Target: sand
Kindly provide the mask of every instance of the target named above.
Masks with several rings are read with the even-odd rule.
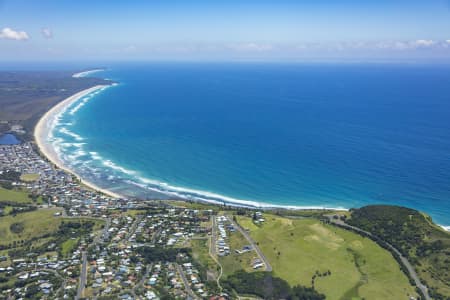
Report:
[[[114,198],[123,198],[123,196],[105,189],[103,189],[94,184],[83,179],[72,170],[68,169],[61,160],[53,149],[51,144],[47,142],[47,138],[50,132],[52,121],[68,106],[82,97],[107,86],[108,85],[98,85],[79,92],[65,99],[54,106],[41,117],[36,126],[34,132],[34,137],[37,145],[42,154],[48,158],[51,162],[59,168],[65,170],[65,171],[74,175],[86,186],[92,189]]]

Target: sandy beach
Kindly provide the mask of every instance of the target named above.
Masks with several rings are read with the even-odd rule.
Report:
[[[54,119],[68,106],[82,97],[102,88],[107,87],[107,85],[98,85],[79,92],[58,103],[43,115],[37,124],[34,131],[34,138],[42,154],[46,156],[51,162],[59,168],[65,170],[65,171],[74,175],[81,180],[81,183],[90,188],[101,192],[109,196],[116,198],[123,198],[120,195],[105,189],[103,189],[92,183],[84,180],[77,174],[74,171],[67,168],[60,159],[50,143],[47,140],[51,129],[51,125]]]

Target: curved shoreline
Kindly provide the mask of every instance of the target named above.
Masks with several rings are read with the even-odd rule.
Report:
[[[82,97],[111,85],[98,85],[93,87],[83,90],[65,99],[54,106],[42,116],[36,125],[34,131],[34,139],[41,153],[57,167],[73,175],[79,179],[81,183],[90,188],[112,197],[117,198],[127,198],[124,196],[113,192],[88,181],[71,169],[66,166],[55,151],[50,143],[46,140],[52,129],[52,122],[71,105]],[[197,194],[207,193],[200,198],[193,199],[175,192],[155,190],[155,191],[169,195],[182,200],[190,200],[218,205],[225,203],[231,206],[240,207],[250,207],[264,210],[267,209],[309,210],[311,209],[324,210],[332,210],[341,211],[348,210],[347,208],[339,207],[311,206],[280,205],[263,202],[258,202],[249,200],[235,199],[213,193],[194,190],[188,188],[172,187],[176,190],[179,189]],[[83,73],[101,71],[99,70],[93,70],[74,74],[77,75]],[[207,199],[208,195],[212,198]]]
[[[127,197],[111,191],[86,180],[74,171],[66,167],[53,148],[51,143],[46,140],[52,129],[51,124],[66,108],[83,97],[91,93],[111,85],[98,85],[93,87],[83,90],[65,99],[54,106],[42,116],[36,125],[34,131],[34,139],[41,153],[57,167],[77,177],[82,184],[92,189],[114,198],[127,198]],[[215,196],[207,200],[208,195],[202,195],[202,199],[193,199],[182,196],[175,192],[176,196],[171,192],[166,192],[167,195],[171,195],[182,200],[190,200],[214,204],[220,204],[225,203],[228,205],[238,207],[250,207],[263,210],[270,209],[305,210],[326,210],[345,211],[349,208],[339,207],[313,206],[280,205],[264,202],[259,202],[247,200],[235,199],[226,199],[229,197],[212,193]],[[197,194],[204,191],[198,191],[185,188],[175,187],[175,190],[180,189]],[[450,226],[434,223],[446,231],[450,231]],[[83,73],[101,71],[100,69],[78,73],[76,75]]]
[[[54,106],[42,116],[36,125],[34,131],[34,139],[41,153],[57,167],[75,176],[86,186],[94,190],[100,191],[102,193],[114,198],[123,198],[121,195],[99,187],[92,183],[85,180],[72,170],[66,167],[52,147],[51,143],[46,140],[51,130],[51,123],[69,106],[81,98],[93,92],[109,86],[110,85],[98,85],[93,87],[83,90],[65,99]]]

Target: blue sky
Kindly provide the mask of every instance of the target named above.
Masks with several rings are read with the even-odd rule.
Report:
[[[450,1],[444,0],[377,1],[363,0],[356,1],[320,0],[290,1],[278,0],[270,1],[242,0],[174,1],[144,0],[140,1],[66,0],[0,0],[0,60],[175,60],[332,60],[450,60]]]

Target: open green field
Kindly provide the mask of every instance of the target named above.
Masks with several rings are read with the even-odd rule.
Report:
[[[419,276],[428,285],[430,296],[437,299],[450,299],[450,233],[444,230],[432,222],[431,217],[421,212],[404,207],[381,205],[371,205],[354,210],[348,222],[352,225],[356,226],[372,233],[393,245],[407,257],[414,266]]]
[[[168,200],[167,203],[175,207],[181,207],[190,209],[207,210],[219,211],[221,208],[220,206],[206,203],[197,202],[193,202],[177,200]]]
[[[245,246],[249,244],[243,235],[240,232],[236,231],[228,234],[228,244],[230,247],[231,254],[223,257],[219,257],[219,261],[223,268],[223,274],[225,278],[230,275],[239,270],[244,270],[248,272],[254,271],[252,267],[252,260],[258,257],[255,251],[252,251],[241,254],[236,253],[235,250],[237,249],[241,250]]]
[[[23,191],[10,190],[6,189],[0,187],[0,202],[6,202],[10,201],[11,202],[15,202],[21,204],[31,204],[32,200],[28,197],[28,193],[27,193]]]
[[[302,219],[290,219],[273,215],[266,215],[265,225],[257,226],[253,224],[251,218],[238,216],[238,220],[242,227],[250,230],[250,234],[255,240],[272,265],[275,276],[279,276],[287,281],[292,285],[300,284],[306,286],[312,286],[313,276],[318,272],[321,276],[315,276],[314,285],[316,290],[326,295],[328,299],[408,299],[409,295],[416,295],[415,291],[389,252],[383,249],[371,240],[345,230],[321,223],[319,220],[306,218]],[[330,275],[322,275],[330,270]]]
[[[193,239],[191,240],[190,241],[190,246],[192,250],[192,254],[194,259],[199,262],[202,266],[214,273],[215,276],[219,275],[218,274],[218,266],[217,264],[209,254],[209,243],[208,239]]]
[[[80,238],[73,238],[75,239],[70,238],[61,244],[61,252],[64,257],[65,257],[77,246],[79,239]]]
[[[24,174],[20,176],[20,178],[21,180],[26,182],[30,182],[38,180],[40,176],[38,175],[40,174]]]
[[[56,212],[62,210],[59,208],[52,209],[42,209],[30,212],[22,213],[15,216],[8,216],[0,217],[0,235],[1,237],[0,244],[8,244],[15,241],[24,240],[41,236],[45,234],[55,232],[58,228],[61,222],[61,218],[56,218],[52,215]]]

